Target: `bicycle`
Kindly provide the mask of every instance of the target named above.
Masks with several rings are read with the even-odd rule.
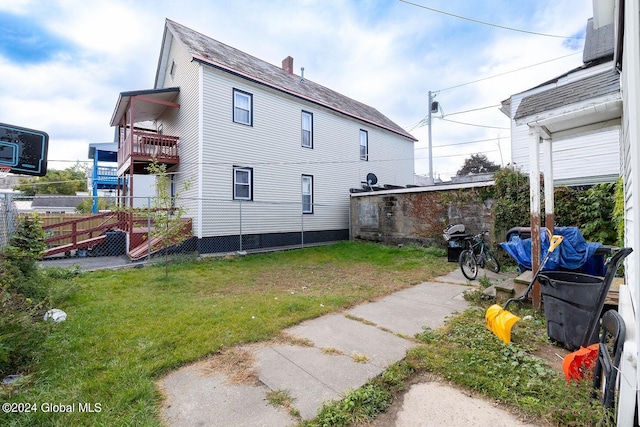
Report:
[[[478,267],[487,269],[495,273],[500,272],[500,265],[497,259],[485,243],[483,237],[488,231],[483,232],[464,239],[469,247],[460,253],[459,262],[462,273],[468,280],[473,280],[477,277]]]

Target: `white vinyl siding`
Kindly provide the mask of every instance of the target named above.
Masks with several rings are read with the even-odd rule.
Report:
[[[180,137],[178,143],[180,159],[180,164],[170,171],[175,178],[175,187],[177,195],[185,201],[181,205],[185,210],[183,217],[192,219],[194,233],[198,235],[197,231],[200,224],[199,207],[198,203],[200,184],[200,168],[201,162],[199,154],[200,140],[199,129],[200,99],[200,66],[197,62],[193,62],[180,43],[174,39],[171,41],[168,64],[175,64],[173,68],[173,76],[171,76],[171,65],[165,70],[165,75],[160,78],[158,89],[172,87],[180,87],[180,92],[174,101],[179,104],[181,108],[166,108],[163,114],[158,121],[158,125],[162,125],[162,134]]]
[[[301,121],[301,143],[302,147],[309,148],[313,148],[313,114],[302,110]]]
[[[585,185],[615,181],[620,172],[619,158],[620,160],[619,141],[620,128],[619,123],[612,122],[600,129],[585,132],[579,136],[563,139],[554,138],[552,145],[554,185]],[[526,123],[518,124],[512,119],[511,124],[511,164],[525,173],[529,173],[529,127]],[[524,97],[557,87],[602,72],[608,66],[597,66],[579,73],[575,73],[568,76],[556,83],[540,87],[511,96],[511,119],[515,113]],[[545,171],[541,159],[541,171]]]
[[[349,189],[360,188],[368,173],[375,172],[381,184],[413,185],[413,141],[366,123],[370,147],[376,147],[369,154],[369,162],[359,161],[358,132],[366,124],[357,120],[256,84],[213,68],[204,66],[203,133],[204,137],[202,154],[203,170],[203,236],[238,235],[240,210],[243,218],[242,233],[249,234],[301,231],[301,175],[314,176],[313,201],[314,213],[304,218],[304,231],[349,229]],[[253,169],[253,202],[232,204],[235,211],[229,211],[234,165],[251,165]],[[233,106],[230,93],[234,89],[253,94],[253,126],[239,126],[228,119]],[[313,113],[313,150],[301,150],[301,110]]]
[[[313,214],[313,177],[308,175],[302,175],[301,183],[302,191],[302,212],[306,214]]]
[[[233,92],[234,101],[233,112],[233,118],[234,122],[243,124],[248,125],[252,125],[253,102],[253,98],[251,94],[244,92],[239,91],[234,89]]]

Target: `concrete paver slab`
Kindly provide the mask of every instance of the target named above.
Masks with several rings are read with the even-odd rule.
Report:
[[[463,292],[473,289],[468,286],[464,286],[452,284],[446,284],[435,282],[425,282],[395,293],[393,295],[427,304],[437,305],[450,308],[456,310],[463,310],[467,308],[468,304],[464,299]]]
[[[195,366],[189,366],[171,374],[162,380],[161,386],[166,396],[166,402],[163,414],[166,424],[173,427],[212,426],[225,427],[229,426],[250,427],[258,426],[265,427],[276,427],[291,426],[296,424],[296,420],[284,411],[277,409],[268,403],[265,398],[268,389],[263,386],[235,385],[225,383],[225,377],[220,374],[212,374],[199,372]]]
[[[421,427],[436,426],[459,427],[482,427],[489,426],[496,427],[533,426],[522,421],[518,417],[486,400],[474,398],[459,390],[436,382],[430,382],[413,385],[405,395],[403,408],[397,415],[395,422],[395,427]]]
[[[313,347],[305,347],[286,345],[280,346],[266,347],[258,351],[259,379],[272,390],[287,390],[295,400],[294,405],[304,419],[309,419],[316,416],[324,401],[340,399],[348,390],[358,388],[372,378],[381,373],[384,369],[369,363],[356,363],[349,356],[324,354],[320,349]]]
[[[294,400],[293,405],[299,412],[302,418],[309,419],[314,417],[324,401],[334,400],[340,398],[340,393],[334,390],[312,375],[293,363],[284,356],[270,347],[266,347],[258,351],[257,357],[258,361],[259,380],[270,389],[276,391],[287,391]]]
[[[505,277],[503,273],[494,273],[489,270],[479,268],[477,278],[470,282],[462,273],[459,267],[458,267],[446,275],[434,279],[439,282],[443,282],[464,285],[475,284],[479,284],[479,279],[486,276],[488,279],[495,280],[504,280]],[[452,262],[452,266],[454,265]]]
[[[287,330],[286,332],[293,335],[311,340],[318,349],[330,348],[339,350],[346,355],[358,354],[366,356],[371,364],[385,368],[405,357],[407,350],[415,345],[411,342],[383,331],[376,327],[348,318],[341,314],[325,316],[308,321]]]
[[[378,326],[411,337],[423,331],[424,327],[435,329],[442,326],[446,317],[456,312],[464,310],[468,306],[467,302],[457,297],[468,287],[440,283],[426,283],[414,289],[402,291],[391,295],[377,302],[361,305],[349,310],[348,314],[374,323]]]

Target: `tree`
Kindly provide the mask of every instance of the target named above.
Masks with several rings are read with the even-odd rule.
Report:
[[[181,243],[189,237],[185,232],[184,224],[182,220],[182,216],[185,211],[184,207],[175,206],[175,200],[178,196],[171,197],[171,177],[166,170],[166,164],[159,163],[154,158],[151,164],[146,168],[150,173],[156,176],[156,195],[152,200],[152,204],[150,213],[153,225],[153,229],[150,234],[152,238],[158,238],[164,251],[165,265],[165,277],[168,277],[168,253],[170,247]],[[188,189],[189,181],[184,184],[185,190]]]
[[[477,153],[479,154],[472,154],[471,157],[466,159],[461,169],[457,170],[457,176],[465,176],[475,174],[487,173],[494,172],[500,169],[500,166],[490,161],[485,154]]]
[[[78,162],[75,165],[66,169],[62,170],[49,169],[44,177],[28,178],[21,178],[18,185],[13,189],[20,191],[29,197],[38,194],[69,195],[74,195],[78,192],[87,190],[87,169]]]

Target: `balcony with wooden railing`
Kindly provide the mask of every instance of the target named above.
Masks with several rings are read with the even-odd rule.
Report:
[[[154,158],[160,163],[171,165],[179,164],[178,145],[179,138],[175,136],[162,135],[157,133],[134,130],[126,135],[122,135],[122,142],[117,152],[118,166],[119,170],[125,165],[133,169],[133,173],[138,174],[148,174],[147,168]]]

